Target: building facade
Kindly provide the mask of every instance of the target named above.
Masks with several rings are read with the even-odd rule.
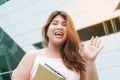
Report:
[[[84,41],[85,45],[87,45],[89,40],[92,36],[99,36],[103,43],[104,47],[103,51],[99,54],[96,60],[96,64],[98,72],[99,80],[119,80],[120,68],[120,42],[119,44],[120,38],[120,0],[28,0],[0,0],[0,80],[10,80],[10,77],[12,72],[18,64],[21,59],[25,53],[27,51],[44,47],[42,41],[42,39],[41,30],[50,13],[55,10],[63,10],[70,14],[76,27],[76,31],[77,31],[79,35],[81,40]]]

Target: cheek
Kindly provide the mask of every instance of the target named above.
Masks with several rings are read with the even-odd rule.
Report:
[[[48,30],[47,35],[47,37],[50,37],[50,32]]]
[[[51,35],[52,33],[53,35],[54,31],[51,26],[50,28],[48,28],[47,36],[50,37]]]
[[[65,31],[66,36],[68,36],[68,30],[66,28]]]

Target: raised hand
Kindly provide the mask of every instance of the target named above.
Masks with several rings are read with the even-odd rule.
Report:
[[[94,37],[96,38],[92,37],[86,49],[84,48],[84,44],[82,44],[82,54],[85,58],[87,60],[94,61],[96,58],[98,54],[103,48],[105,46],[101,45],[101,42],[98,38],[98,36]]]

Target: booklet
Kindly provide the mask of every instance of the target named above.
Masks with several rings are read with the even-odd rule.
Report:
[[[39,64],[36,72],[33,80],[65,80],[65,77],[58,72],[49,65],[45,63],[45,65]]]

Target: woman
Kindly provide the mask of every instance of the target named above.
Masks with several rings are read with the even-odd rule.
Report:
[[[70,17],[66,12],[62,11],[54,11],[49,17],[46,23],[43,28],[43,35],[46,46],[44,49],[33,51],[28,52],[23,58],[16,69],[15,69],[13,77],[12,75],[12,80],[33,80],[34,75],[38,64],[42,64],[47,63],[50,65],[66,78],[66,80],[98,80],[98,77],[95,64],[95,59],[100,51],[102,50],[103,46],[100,46],[101,42],[98,39],[98,37],[92,37],[89,44],[87,48],[85,50],[83,43],[80,41],[76,31],[73,23]]]

